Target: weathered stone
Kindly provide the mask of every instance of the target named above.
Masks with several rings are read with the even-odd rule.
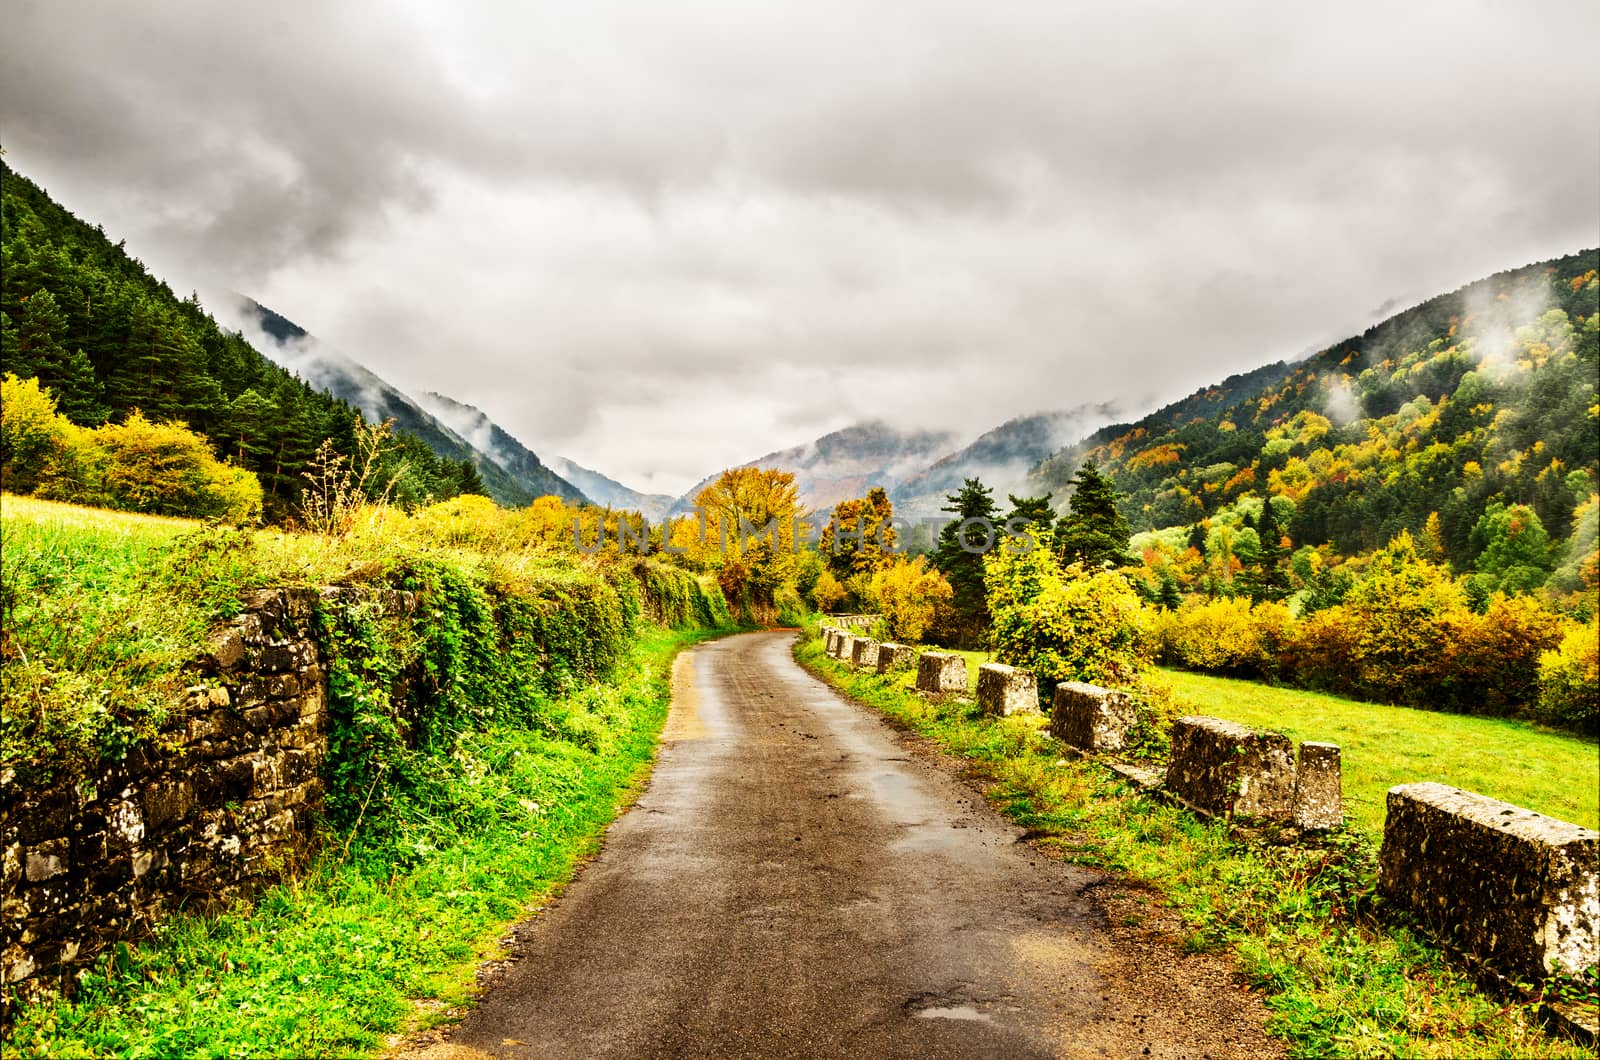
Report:
[[[1324,831],[1339,827],[1343,824],[1341,752],[1337,744],[1307,741],[1300,745],[1296,773],[1293,816],[1295,826],[1305,831]]]
[[[961,693],[967,690],[967,669],[965,657],[955,654],[928,651],[919,655],[916,682],[917,690],[930,693]]]
[[[1033,672],[998,663],[980,664],[977,685],[977,702],[987,714],[1006,715],[1026,713],[1039,714],[1037,679]]]
[[[1062,682],[1055,687],[1052,703],[1050,731],[1055,738],[1071,746],[1093,751],[1117,751],[1126,747],[1128,736],[1137,720],[1136,708],[1130,696],[1126,693],[1082,682]]]
[[[825,653],[830,656],[836,655],[838,644],[838,639],[841,635],[840,630],[830,628],[825,630]]]
[[[235,627],[224,630],[213,639],[210,645],[210,657],[212,665],[219,671],[229,671],[243,663],[246,657],[244,637],[241,631]]]
[[[915,647],[891,642],[884,642],[879,645],[877,665],[877,673],[882,674],[910,668],[914,665],[917,653]]]
[[[1600,832],[1441,783],[1402,784],[1389,790],[1379,875],[1379,892],[1417,916],[1451,944],[1512,975],[1542,978],[1559,968],[1572,973],[1600,963]]]
[[[849,662],[853,655],[855,639],[854,635],[846,633],[839,637],[834,655],[838,659],[845,662]]]
[[[1250,818],[1288,818],[1293,812],[1295,784],[1293,745],[1287,736],[1278,733],[1258,732],[1240,724],[1206,716],[1186,716],[1173,722],[1171,755],[1167,772],[1167,789],[1196,811],[1215,816],[1236,816]]]
[[[868,668],[876,670],[879,647],[878,641],[863,637],[855,639],[850,660],[853,667],[860,668]]]
[[[68,871],[69,864],[69,841],[65,839],[57,839],[45,842],[27,851],[25,861],[25,875],[28,882],[38,883],[54,878]]]

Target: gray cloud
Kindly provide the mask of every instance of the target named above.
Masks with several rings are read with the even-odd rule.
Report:
[[[483,407],[537,449],[563,452],[642,487],[663,489],[869,416],[974,435],[1020,412],[1108,400],[1135,408],[1360,329],[1379,303],[1414,300],[1494,271],[1596,242],[1600,85],[1580,75],[1600,26],[1593,4],[1221,5],[727,4],[723,5],[121,4],[68,1],[11,5],[0,53],[0,125],[10,160],[182,288],[245,290],[410,390],[439,390]]]

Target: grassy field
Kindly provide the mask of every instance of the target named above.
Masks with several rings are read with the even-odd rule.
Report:
[[[1470,790],[1592,828],[1600,828],[1600,746],[1595,741],[1508,719],[1464,716],[1361,702],[1324,694],[1172,670],[1162,672],[1180,700],[1202,713],[1284,733],[1298,740],[1330,741],[1341,745],[1346,811],[1359,829],[1381,835],[1386,789],[1402,782],[1437,781]]]
[[[1510,1002],[1480,993],[1469,975],[1446,961],[1432,944],[1373,902],[1377,844],[1365,829],[1350,829],[1317,846],[1275,846],[1243,842],[1224,822],[1206,821],[1133,789],[1093,761],[1062,759],[1055,744],[1042,738],[1036,717],[985,718],[963,697],[932,700],[907,690],[902,680],[853,671],[823,654],[820,641],[809,635],[795,649],[798,660],[857,700],[962,756],[997,808],[1034,835],[1039,847],[1067,860],[1104,869],[1130,881],[1126,894],[1177,911],[1188,933],[1167,940],[1187,953],[1231,949],[1250,988],[1261,990],[1270,1013],[1268,1030],[1286,1041],[1290,1057],[1592,1057],[1589,1048],[1546,1036],[1537,1019],[1538,1001]]]

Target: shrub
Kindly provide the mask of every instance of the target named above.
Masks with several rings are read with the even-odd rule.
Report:
[[[873,574],[870,590],[880,612],[885,635],[892,639],[908,643],[919,643],[925,635],[951,608],[953,590],[941,572],[929,567],[924,556],[910,560],[898,555],[892,563]]]
[[[986,580],[996,653],[1001,661],[1033,670],[1040,677],[1041,695],[1048,695],[1058,681],[1077,680],[1113,687],[1134,686],[1149,666],[1146,617],[1139,597],[1124,576],[1115,571],[1086,572],[1078,564],[1064,569],[1042,548],[1015,555],[999,548],[986,559]]]
[[[238,523],[255,522],[261,512],[262,490],[255,474],[218,461],[205,438],[177,422],[153,423],[135,409],[122,424],[109,424],[93,431],[94,442],[103,455],[99,485],[104,499],[110,507],[155,514],[224,519]]]
[[[1587,625],[1569,623],[1558,645],[1540,655],[1538,666],[1538,698],[1533,712],[1540,720],[1590,733],[1600,732],[1600,623],[1592,619]]]
[[[1430,708],[1455,712],[1507,715],[1536,703],[1539,693],[1538,677],[1541,654],[1557,646],[1561,638],[1561,619],[1531,598],[1493,594],[1483,615],[1466,608],[1444,613],[1439,624],[1440,644],[1433,673],[1404,701]]]
[[[1189,604],[1162,622],[1161,648],[1165,658],[1192,669],[1221,673],[1266,675],[1276,671],[1280,652],[1289,638],[1293,620],[1288,608],[1280,604],[1265,602],[1253,606],[1244,598],[1220,599]]]
[[[70,423],[57,413],[55,399],[36,379],[21,379],[7,372],[0,380],[0,488],[19,493],[32,493],[49,465],[65,444]]]
[[[1388,702],[1414,702],[1437,670],[1438,660],[1448,642],[1451,631],[1443,625],[1446,614],[1466,610],[1465,595],[1442,568],[1418,556],[1409,533],[1402,533],[1375,554],[1364,576],[1350,590],[1337,610],[1345,621],[1351,648],[1345,671],[1352,683],[1350,692]]]
[[[848,593],[841,583],[835,578],[831,571],[824,569],[817,578],[813,592],[813,598],[818,610],[822,612],[835,612],[848,598]]]

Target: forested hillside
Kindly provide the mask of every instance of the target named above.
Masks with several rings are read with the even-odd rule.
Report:
[[[179,420],[209,438],[220,455],[260,476],[268,519],[288,516],[304,482],[302,474],[321,441],[330,438],[342,453],[354,454],[356,411],[346,403],[313,389],[216,323],[193,296],[182,300],[101,229],[76,218],[31,181],[0,162],[0,254],[0,359],[4,370],[22,378],[37,377],[57,398],[59,410],[76,424],[90,426],[123,419],[136,408],[151,420]],[[384,458],[384,476],[392,480],[402,463],[407,472],[395,482],[395,498],[406,502],[484,490],[473,464],[439,458],[422,442],[402,432]]]
[[[1085,456],[1099,462],[1125,498],[1124,511],[1134,531],[1201,524],[1245,497],[1272,496],[1294,545],[1328,546],[1343,556],[1369,552],[1406,530],[1436,544],[1458,569],[1469,569],[1486,546],[1482,522],[1487,514],[1524,504],[1536,514],[1544,535],[1558,544],[1569,535],[1600,479],[1596,387],[1600,361],[1597,305],[1599,252],[1592,250],[1502,273],[1423,303],[1301,362],[1274,364],[1210,387],[1131,424],[1109,427],[1046,460],[1032,476],[1036,492],[1054,491],[1057,504]]]

